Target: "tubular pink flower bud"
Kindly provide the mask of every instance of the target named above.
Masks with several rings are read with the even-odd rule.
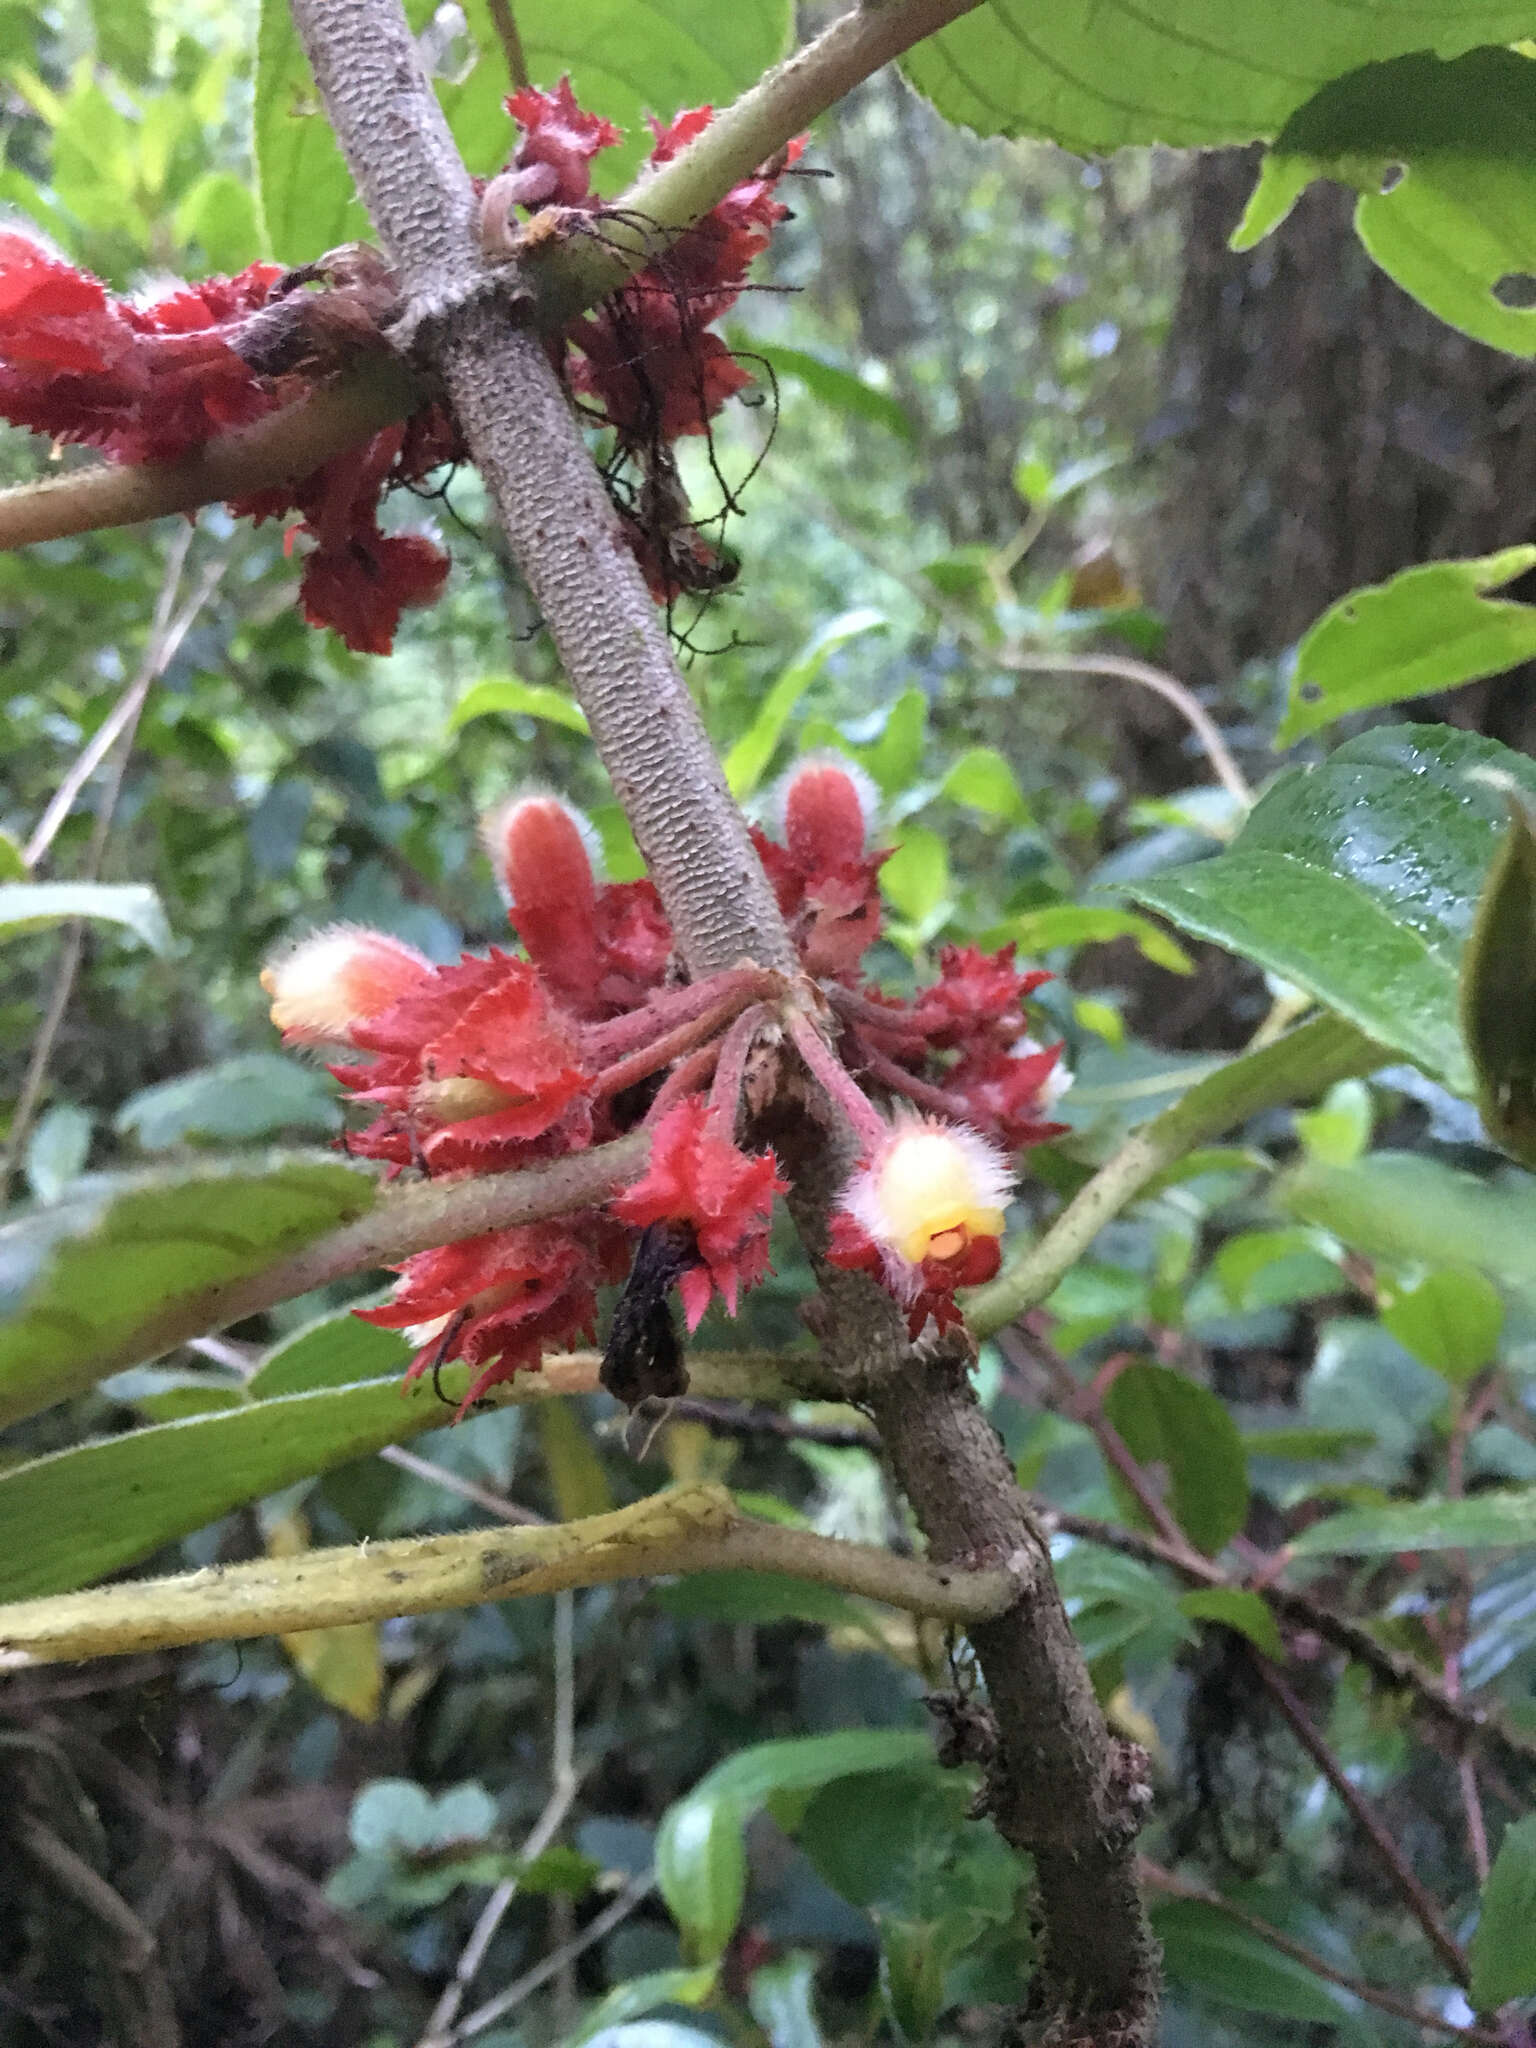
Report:
[[[482,836],[511,919],[531,959],[557,994],[570,1002],[591,998],[602,974],[597,931],[597,894],[589,848],[591,829],[581,815],[554,796],[525,794],[504,804],[483,821]]]
[[[261,986],[271,998],[271,1019],[289,1043],[346,1043],[353,1027],[379,1015],[432,976],[432,963],[412,946],[385,933],[355,926],[337,925],[316,931],[274,956],[260,974]]]
[[[864,858],[868,829],[876,805],[876,793],[866,774],[852,763],[837,757],[811,756],[792,769],[782,784],[779,799],[783,840],[796,867],[806,875],[821,874],[851,866]]]

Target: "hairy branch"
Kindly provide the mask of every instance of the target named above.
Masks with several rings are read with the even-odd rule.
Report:
[[[142,465],[96,464],[41,481],[0,490],[0,550],[103,528],[133,524],[235,498],[306,476],[331,458],[406,414],[422,401],[420,392],[402,364],[378,351],[295,404],[250,425],[216,437],[179,462]]]
[[[739,1568],[794,1576],[964,1627],[1003,1613],[1018,1597],[1018,1585],[1005,1568],[964,1572],[754,1519],[742,1513],[723,1486],[703,1484],[663,1492],[612,1513],[548,1527],[509,1527],[319,1551],[16,1603],[0,1609],[0,1666],[18,1668],[36,1663],[138,1652],[210,1640],[272,1635],[452,1608],[633,1578]]]

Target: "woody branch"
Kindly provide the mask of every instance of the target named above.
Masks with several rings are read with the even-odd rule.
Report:
[[[409,303],[423,355],[443,382],[664,902],[686,964],[696,978],[749,958],[765,969],[794,970],[787,932],[639,573],[539,341],[486,296],[475,235],[475,198],[395,0],[294,0],[294,14],[338,138]],[[1055,2039],[1149,2041],[1154,2005],[1152,1958],[1133,1870],[1137,1789],[1110,1741],[1053,1584],[1047,1550],[956,1357],[915,1358],[893,1303],[850,1275],[824,1291],[824,1337],[877,1422],[938,1562],[1007,1565],[1021,1592],[1009,1614],[972,1629],[1001,1733],[991,1799],[1002,1832],[1036,1857],[1043,1928],[1042,1961],[1031,1995]],[[853,1149],[852,1133],[801,1118],[782,1138],[800,1189],[799,1219],[814,1246]],[[866,8],[870,21],[899,11]]]

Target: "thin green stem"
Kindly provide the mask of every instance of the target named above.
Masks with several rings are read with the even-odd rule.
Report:
[[[1310,1100],[1338,1080],[1373,1071],[1391,1056],[1344,1019],[1329,1015],[1311,1021],[1264,1049],[1233,1060],[1192,1087],[1181,1099],[1133,1135],[1068,1204],[1039,1239],[1016,1255],[995,1280],[965,1297],[966,1320],[978,1335],[987,1336],[1045,1299],[1098,1235],[1156,1176],[1188,1152],[1266,1109],[1295,1100]]]

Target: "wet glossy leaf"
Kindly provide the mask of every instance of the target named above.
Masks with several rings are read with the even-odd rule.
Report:
[[[713,1963],[722,1955],[735,1929],[745,1897],[747,1871],[743,1829],[746,1813],[734,1800],[704,1792],[702,1787],[670,1807],[663,1818],[656,1842],[656,1873],[661,1894],[683,1934],[688,1952],[702,1962]]]
[[[1445,0],[1428,17],[1408,5],[1339,10],[1320,0],[1277,0],[1264,8],[1232,8],[1220,0],[1159,0],[1107,12],[1092,0],[1066,0],[1044,13],[1026,11],[1019,0],[994,0],[909,52],[903,69],[946,117],[986,134],[1047,137],[1088,156],[1129,143],[1154,141],[1204,148],[1274,136],[1293,112],[1327,82],[1360,66],[1431,47],[1451,57],[1477,43],[1509,42],[1530,31],[1530,17],[1517,6],[1490,0]]]
[[[1510,783],[1536,796],[1536,763],[1484,738],[1443,726],[1403,726],[1378,729],[1348,742],[1317,768],[1285,770],[1260,800],[1229,852],[1137,884],[1131,893],[1197,936],[1213,940],[1303,988],[1383,1044],[1395,1047],[1455,1092],[1470,1096],[1475,1083],[1458,1024],[1458,977],[1475,906],[1507,820],[1504,788]]]
[[[322,1155],[280,1154],[248,1164],[205,1168],[198,1173],[77,1183],[69,1201],[0,1229],[0,1295],[12,1317],[0,1327],[0,1420],[10,1421],[69,1397],[115,1370],[162,1354],[166,1319],[212,1290],[255,1273],[328,1229],[363,1214],[375,1197],[373,1177]]]
[[[1496,1357],[1504,1320],[1504,1307],[1496,1288],[1477,1271],[1445,1268],[1429,1273],[1412,1287],[1392,1291],[1382,1311],[1382,1322],[1395,1338],[1417,1358],[1457,1386],[1466,1384]]]
[[[1439,562],[1407,570],[1383,584],[1357,590],[1337,603],[1304,635],[1298,647],[1286,713],[1275,739],[1282,748],[1351,712],[1448,689],[1514,667],[1536,653],[1536,607],[1486,596],[1536,565],[1536,546],[1521,545],[1475,560]],[[1531,69],[1524,59],[1514,60],[1523,71]]]
[[[1105,1398],[1106,1414],[1139,1463],[1159,1466],[1167,1473],[1166,1503],[1182,1529],[1200,1548],[1213,1555],[1242,1527],[1249,1503],[1246,1461],[1237,1427],[1218,1396],[1168,1367],[1136,1363],[1116,1376]]]
[[[1483,1123],[1493,1140],[1527,1165],[1536,1164],[1536,820],[1525,803],[1511,799],[1509,825],[1490,868],[1464,955],[1461,976],[1461,1017]]]
[[[1520,1491],[1489,1492],[1451,1500],[1430,1499],[1349,1510],[1308,1527],[1292,1541],[1294,1553],[1307,1556],[1380,1555],[1400,1552],[1519,1547],[1536,1543],[1536,1486]]]

